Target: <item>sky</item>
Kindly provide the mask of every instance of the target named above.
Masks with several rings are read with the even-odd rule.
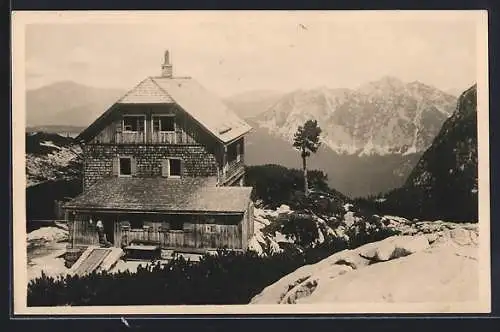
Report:
[[[157,13],[135,16],[121,15],[105,18],[84,14],[72,19],[51,20],[46,22],[26,25],[25,44],[26,85],[29,90],[60,81],[69,80],[90,86],[129,89],[146,77],[160,74],[164,51],[168,48],[175,76],[191,76],[208,88],[223,97],[251,90],[273,90],[283,92],[321,87],[340,88],[352,88],[385,76],[395,76],[408,82],[417,80],[444,90],[463,91],[476,81],[477,52],[476,41],[477,16],[464,14],[446,15],[410,15],[382,12],[359,13],[351,12],[228,12]]]

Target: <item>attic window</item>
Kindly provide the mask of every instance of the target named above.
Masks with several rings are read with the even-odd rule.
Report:
[[[154,116],[153,119],[153,130],[156,132],[174,132],[175,130],[175,118],[172,114],[167,116]]]
[[[123,119],[123,129],[124,131],[135,132],[143,132],[144,128],[145,116],[124,116]]]

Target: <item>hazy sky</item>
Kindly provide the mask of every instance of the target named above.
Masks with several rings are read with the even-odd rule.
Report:
[[[169,48],[175,76],[191,76],[211,90],[222,96],[254,89],[268,89],[282,91],[313,88],[321,86],[351,88],[386,75],[396,76],[405,81],[418,80],[445,90],[452,89],[463,90],[476,81],[476,17],[464,15],[449,17],[445,15],[399,15],[326,12],[206,13],[185,13],[158,14],[145,21],[123,18],[103,21],[44,24],[32,24],[26,27],[26,81],[28,89],[35,88],[62,80],[69,80],[92,86],[130,88],[146,77],[160,74],[164,50]]]

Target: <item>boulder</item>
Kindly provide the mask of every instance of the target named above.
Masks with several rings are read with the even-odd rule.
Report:
[[[309,296],[298,299],[296,303],[325,303],[356,302],[360,303],[373,302],[398,302],[402,303],[415,302],[440,302],[445,304],[464,301],[477,301],[479,296],[478,289],[478,261],[462,255],[457,255],[453,247],[449,247],[445,250],[431,251],[422,251],[400,259],[375,264],[331,278],[322,278],[317,280],[317,287]]]
[[[455,228],[451,230],[450,231],[450,236],[453,241],[457,244],[463,246],[472,244],[471,234],[470,236],[471,231],[461,228]]]
[[[358,248],[359,255],[373,261],[387,261],[391,259],[403,257],[425,249],[429,247],[429,243],[426,236],[422,235],[418,236],[411,236],[408,235],[404,236],[393,236],[378,242],[371,243],[362,247]]]

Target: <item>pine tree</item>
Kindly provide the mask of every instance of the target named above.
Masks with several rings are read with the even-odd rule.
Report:
[[[320,145],[319,137],[321,132],[321,128],[318,125],[316,120],[307,120],[303,126],[299,126],[294,136],[293,147],[300,151],[303,165],[304,179],[304,193],[307,198],[309,192],[307,176],[307,159],[312,153],[316,153]]]

